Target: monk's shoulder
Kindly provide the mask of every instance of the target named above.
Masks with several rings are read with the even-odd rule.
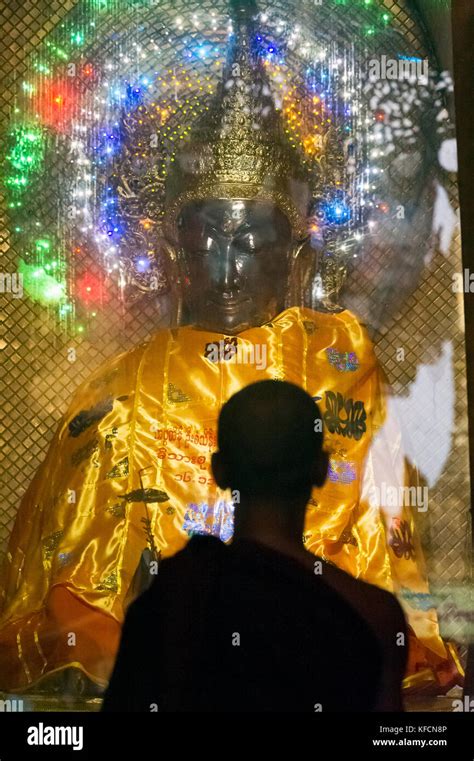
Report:
[[[405,618],[401,606],[394,594],[367,582],[353,577],[342,570],[330,564],[325,564],[323,575],[327,583],[361,614],[367,620],[378,628],[382,628],[384,632],[405,631]]]

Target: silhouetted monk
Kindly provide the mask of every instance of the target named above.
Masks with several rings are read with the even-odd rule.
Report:
[[[126,617],[117,662],[104,700],[103,711],[292,712],[402,710],[400,694],[406,659],[406,626],[400,606],[391,594],[357,580],[306,551],[302,543],[305,508],[313,486],[320,487],[325,482],[328,460],[316,420],[321,419],[318,407],[305,391],[287,382],[266,380],[249,386],[233,396],[222,408],[218,428],[218,449],[211,461],[218,486],[240,492],[240,503],[236,505],[234,539],[230,546],[211,536],[194,536],[183,550],[161,564],[159,573],[147,591],[130,606]]]

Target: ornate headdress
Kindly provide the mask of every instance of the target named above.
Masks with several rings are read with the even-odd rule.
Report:
[[[191,125],[169,118],[177,112],[173,103],[141,105],[124,116],[122,124],[126,139],[113,182],[118,194],[118,207],[127,227],[121,241],[121,260],[130,298],[136,298],[135,292],[150,292],[150,279],[159,292],[168,290],[160,260],[175,258],[177,238],[177,220],[185,203],[214,198],[271,201],[287,216],[293,230],[296,252],[313,231],[308,216],[310,208],[314,209],[325,187],[340,185],[342,155],[332,126],[321,125],[319,150],[306,155],[291,142],[285,129],[282,111],[278,110],[273,99],[266,62],[257,49],[258,36],[255,27],[257,8],[255,0],[229,0],[233,30],[227,58],[214,95],[207,105],[205,96],[185,101],[182,113],[189,112]],[[332,261],[322,262],[324,282],[335,279],[327,275],[328,264],[333,268],[333,246],[329,236],[325,244]],[[150,269],[141,271],[135,264],[146,258],[151,262]],[[331,284],[327,291],[337,291],[337,284]]]
[[[310,193],[305,170],[296,152],[285,136],[280,117],[275,107],[263,61],[254,50],[255,33],[253,22],[257,9],[254,1],[231,0],[233,31],[233,37],[223,75],[215,97],[204,115],[192,129],[189,138],[174,158],[166,181],[165,228],[169,236],[173,237],[178,213],[186,202],[210,198],[271,200],[287,215],[297,238],[306,237],[308,208]]]

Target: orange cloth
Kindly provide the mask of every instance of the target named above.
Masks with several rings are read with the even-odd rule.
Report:
[[[422,556],[410,516],[395,519],[405,523],[405,549],[399,558],[388,543],[382,512],[363,495],[370,446],[386,415],[383,381],[369,336],[351,312],[325,314],[294,306],[268,324],[247,330],[222,344],[224,336],[188,327],[157,332],[149,341],[109,361],[79,388],[19,509],[3,574],[3,611],[0,621],[0,689],[19,690],[65,665],[76,664],[98,683],[105,683],[111,672],[132,580],[147,540],[147,525],[163,558],[183,548],[190,530],[207,530],[230,539],[233,509],[230,495],[219,491],[210,473],[210,456],[216,445],[216,428],[219,409],[230,396],[249,383],[266,378],[283,379],[301,385],[317,400],[324,417],[326,448],[331,451],[329,478],[322,489],[314,491],[308,508],[304,539],[307,548],[358,576],[387,589],[428,594]],[[404,604],[426,660],[415,664],[418,671],[449,662],[448,653],[439,635],[435,611],[418,612]]]

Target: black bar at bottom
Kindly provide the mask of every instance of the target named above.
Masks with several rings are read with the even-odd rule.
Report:
[[[162,755],[195,753],[224,755],[231,751],[234,757],[240,744],[247,756],[250,750],[269,756],[273,746],[284,738],[291,756],[310,753],[316,757],[339,761],[346,758],[405,759],[417,754],[416,759],[448,759],[452,761],[474,761],[474,718],[471,713],[341,714],[316,713],[296,725],[294,721],[271,721],[268,726],[260,714],[258,725],[252,721],[247,739],[245,716],[197,715],[187,714],[176,719],[164,714],[111,714],[66,712],[62,713],[0,713],[0,761],[22,761],[26,758],[90,759],[107,760],[122,757],[129,759],[154,759]]]

